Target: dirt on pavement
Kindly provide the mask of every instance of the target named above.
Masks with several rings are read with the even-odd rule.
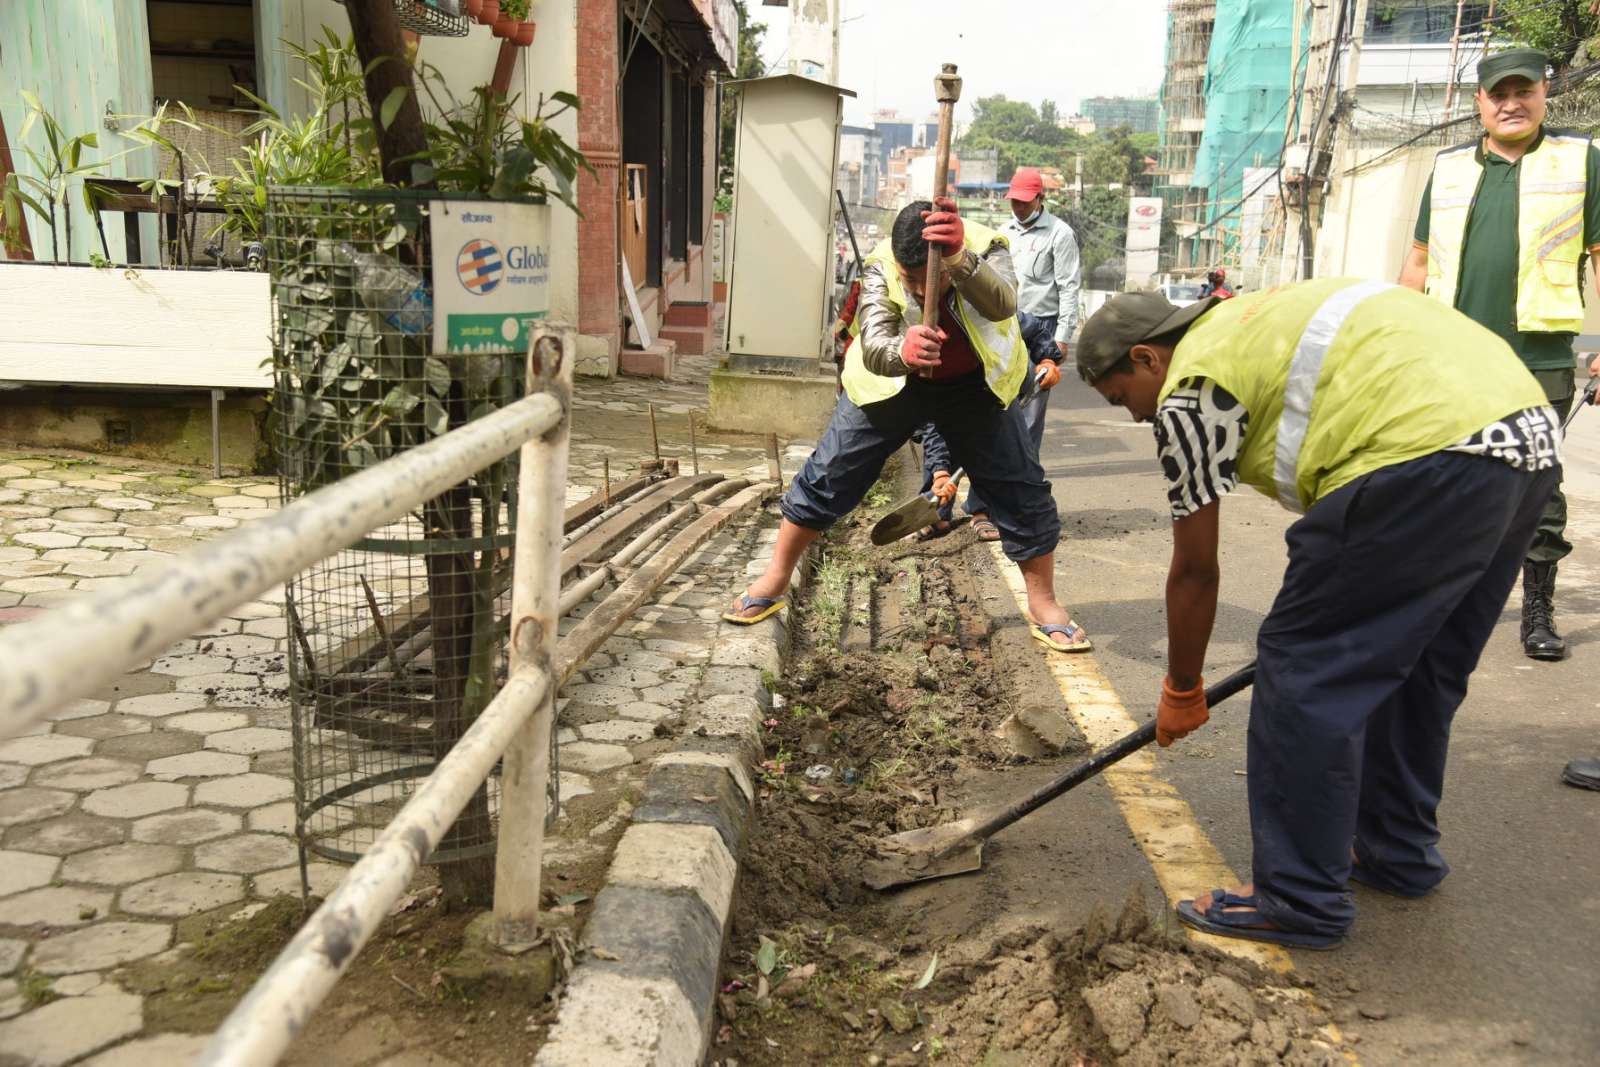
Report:
[[[1320,1010],[1290,981],[1192,943],[1133,889],[1108,885],[1106,901],[1081,928],[1056,930],[1005,921],[1007,894],[1049,893],[1048,869],[1031,874],[1037,884],[1001,886],[973,874],[934,883],[936,894],[961,906],[912,908],[863,886],[860,869],[880,837],[959,818],[958,798],[1010,796],[1007,768],[1041,759],[1061,763],[1077,755],[1034,757],[1014,751],[996,731],[1032,692],[994,662],[990,621],[963,555],[973,544],[969,530],[933,542],[872,548],[865,535],[875,517],[871,508],[834,528],[798,612],[795,654],[767,721],[757,823],[743,866],[724,966],[711,1062],[719,1067],[765,1064],[980,1064],[989,1067],[1095,1064],[1331,1064],[1342,1060]],[[960,916],[992,915],[976,930]]]

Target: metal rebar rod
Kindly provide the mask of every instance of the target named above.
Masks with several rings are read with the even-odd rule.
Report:
[[[512,674],[533,670],[548,675],[558,642],[563,513],[568,464],[569,422],[565,420],[523,445],[519,467],[518,523],[514,554],[509,658]],[[501,771],[500,823],[496,837],[493,943],[508,954],[529,950],[537,940],[543,845],[556,694],[551,686],[506,750]],[[575,331],[551,327],[536,332],[529,348],[528,389],[543,389],[568,407],[577,346]]]
[[[508,745],[553,693],[548,673],[533,668],[515,674],[446,755],[324,903],[304,925],[218,1029],[198,1061],[202,1067],[267,1067],[277,1062],[406,889],[413,875],[488,775]]]
[[[322,559],[349,546],[374,529],[397,519],[559,423],[564,413],[561,404],[551,395],[531,396],[418,447],[315,492],[278,511],[182,554],[169,566],[153,568],[29,620],[13,624],[0,631],[0,737],[14,736],[68,701],[94,693],[136,663],[154,658],[168,647]]]

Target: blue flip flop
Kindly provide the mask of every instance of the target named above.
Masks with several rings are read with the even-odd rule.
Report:
[[[722,614],[722,620],[739,625],[753,625],[762,621],[782,610],[787,605],[783,598],[770,598],[752,597],[746,594],[739,597],[736,611]],[[741,614],[751,608],[761,609],[758,614],[749,616]]]
[[[1057,652],[1068,653],[1076,653],[1092,651],[1093,646],[1084,629],[1073,621],[1066,624],[1032,624],[1030,628],[1031,636]],[[1065,645],[1052,640],[1052,635],[1062,635],[1068,640]]]
[[[1276,944],[1287,947],[1323,950],[1335,948],[1342,943],[1343,936],[1323,935],[1280,929],[1260,912],[1255,895],[1239,896],[1219,888],[1212,891],[1212,904],[1203,912],[1196,908],[1194,899],[1178,901],[1176,912],[1181,922],[1198,930],[1219,936]],[[1226,911],[1229,907],[1249,910]]]

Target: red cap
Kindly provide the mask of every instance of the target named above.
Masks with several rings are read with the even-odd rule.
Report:
[[[1030,202],[1039,197],[1043,192],[1044,188],[1042,176],[1037,168],[1018,168],[1014,173],[1006,197],[1011,200]]]

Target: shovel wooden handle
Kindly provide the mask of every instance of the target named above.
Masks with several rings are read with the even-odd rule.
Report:
[[[987,838],[1149,744],[1156,737],[1156,722],[1152,720],[1095,754],[1087,760],[977,825],[973,830],[934,853],[931,862],[936,862],[952,852]],[[1254,661],[1206,689],[1207,706],[1217,704],[1251,685],[1255,676]]]
[[[946,196],[948,191],[948,172],[951,149],[954,107],[960,96],[962,84],[955,64],[943,64],[941,74],[935,78],[936,99],[940,107],[938,132],[936,140],[933,197],[935,201]],[[925,286],[922,313],[922,325],[931,329],[937,329],[939,313],[939,295],[943,249],[930,243],[925,276]],[[932,378],[932,369],[923,369],[918,372],[923,378]]]

